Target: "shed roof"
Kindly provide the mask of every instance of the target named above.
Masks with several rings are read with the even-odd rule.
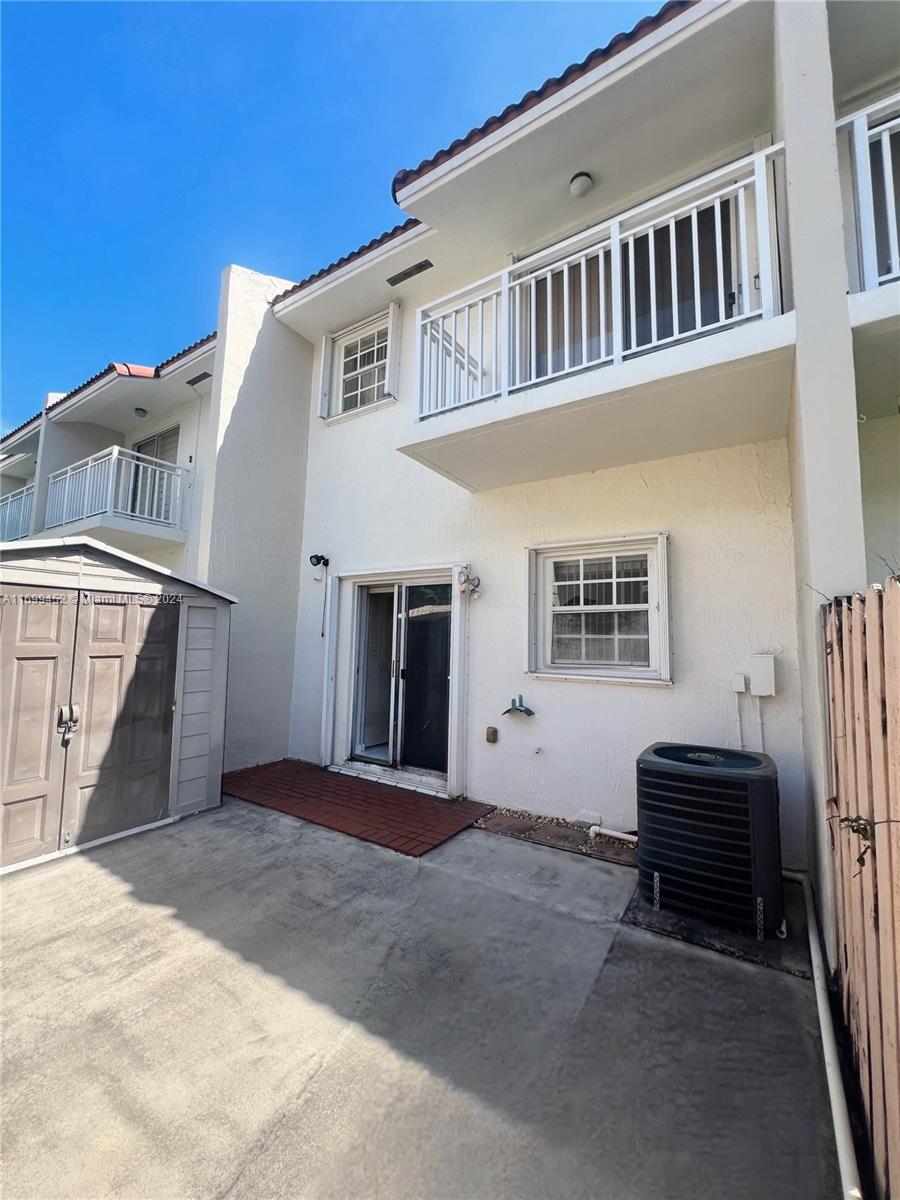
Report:
[[[9,542],[0,542],[0,577],[6,564],[12,565],[17,558],[27,557],[29,551],[47,551],[82,548],[105,554],[139,568],[193,587],[230,603],[239,602],[235,596],[182,573],[173,571],[158,564],[110,546],[92,537],[82,535],[70,537],[20,540]]]

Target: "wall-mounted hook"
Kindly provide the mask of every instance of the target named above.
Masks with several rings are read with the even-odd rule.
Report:
[[[511,700],[510,707],[503,711],[502,715],[517,713],[530,717],[534,715],[534,710],[524,704],[522,695],[520,693],[517,699],[515,696]]]

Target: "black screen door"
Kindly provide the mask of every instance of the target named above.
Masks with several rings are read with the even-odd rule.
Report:
[[[402,725],[402,766],[446,773],[448,760],[451,587],[449,583],[407,585],[403,590],[405,626]]]

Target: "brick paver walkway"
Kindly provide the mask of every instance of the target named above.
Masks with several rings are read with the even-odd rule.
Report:
[[[471,825],[479,818],[493,811],[493,807],[468,801],[447,801],[419,794],[408,789],[327,771],[315,765],[293,760],[283,760],[229,773],[223,776],[222,787],[223,793],[413,856],[420,856]]]

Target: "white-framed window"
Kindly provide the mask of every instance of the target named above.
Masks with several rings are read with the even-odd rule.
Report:
[[[393,304],[384,312],[352,327],[325,337],[322,344],[322,384],[319,411],[320,416],[327,419],[351,414],[396,398],[396,382],[399,346],[399,305]]]
[[[529,549],[529,583],[528,672],[577,677],[670,682],[667,586],[667,534],[661,533]]]

